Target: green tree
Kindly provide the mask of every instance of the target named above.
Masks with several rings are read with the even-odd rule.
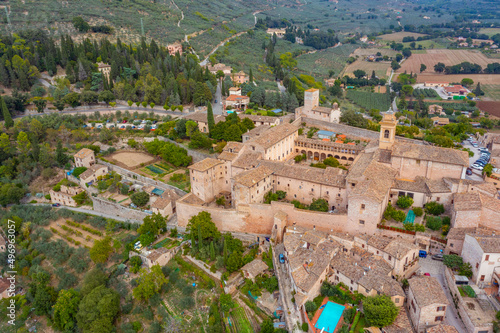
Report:
[[[461,85],[465,86],[466,87],[471,87],[474,83],[474,81],[472,79],[468,78],[463,78],[461,81]]]
[[[113,324],[120,308],[120,297],[117,292],[102,285],[92,290],[89,294],[84,297],[80,303],[77,315],[76,315],[78,327],[85,333],[111,333],[114,329]]]
[[[109,256],[113,250],[112,246],[111,245],[111,237],[108,236],[101,240],[96,240],[95,239],[94,244],[90,250],[90,257],[93,262],[98,263],[105,263],[108,259]]]
[[[107,275],[104,271],[97,267],[86,273],[83,281],[83,285],[81,291],[80,291],[82,296],[84,296],[88,295],[91,291],[100,286],[105,286],[108,280],[108,276]]]
[[[131,272],[133,273],[137,273],[140,269],[142,264],[142,261],[140,257],[138,256],[132,256],[134,257],[130,258],[129,263],[131,268]]]
[[[138,284],[136,288],[134,288],[133,293],[134,297],[140,301],[146,301],[155,294],[159,293],[163,285],[167,284],[167,280],[162,271],[160,265],[155,265],[151,267],[151,272],[146,271],[148,270],[142,269],[140,271],[140,276],[138,279]]]
[[[134,203],[137,207],[141,207],[145,205],[149,202],[149,194],[145,192],[137,192],[133,194],[130,196],[132,203]]]
[[[274,333],[274,329],[273,322],[269,319],[267,319],[262,322],[261,327],[260,333]]]
[[[493,166],[489,163],[485,165],[482,171],[482,174],[486,174],[489,178],[493,172]]]
[[[243,266],[242,256],[240,252],[236,251],[234,251],[229,256],[226,261],[226,268],[229,273],[235,272]]]
[[[420,67],[420,73],[424,72],[427,68],[428,67],[424,64],[421,64]]]
[[[219,299],[221,309],[223,313],[227,313],[234,307],[234,303],[230,294],[222,294]]]
[[[2,115],[5,123],[5,127],[8,128],[12,127],[14,125],[14,121],[13,121],[10,113],[6,105],[4,98],[1,95],[0,98],[0,104],[2,111]]]
[[[253,83],[254,80],[253,75],[252,68],[250,68],[249,73],[249,83]]]
[[[45,109],[47,104],[47,100],[43,99],[36,99],[32,102],[35,104],[38,113],[43,113]]]
[[[321,198],[317,199],[313,199],[313,200],[310,206],[310,210],[316,211],[327,212],[328,210],[328,202],[324,199]]]
[[[162,214],[156,213],[151,215],[147,216],[143,219],[143,223],[139,228],[137,231],[139,234],[143,234],[150,233],[154,236],[158,235],[162,230],[166,229],[166,218],[161,215]]]
[[[59,293],[57,300],[53,307],[53,320],[55,327],[62,331],[73,331],[76,327],[76,316],[78,312],[78,308],[80,301],[80,294],[76,291],[72,289],[66,290],[62,289]]]
[[[219,239],[221,235],[215,224],[212,221],[210,213],[204,211],[192,217],[189,221],[187,226],[186,231],[197,238],[198,226],[200,226],[202,240],[211,239],[211,240],[215,239]]]
[[[90,25],[80,16],[76,17],[73,17],[72,21],[73,25],[79,32],[83,32],[83,33],[87,32],[90,28]]]
[[[28,135],[24,132],[22,131],[18,133],[17,139],[17,143],[18,149],[21,153],[23,155],[26,157],[28,154],[31,148],[31,143],[29,140]]]
[[[105,90],[105,91],[100,92],[98,96],[98,100],[107,104],[114,101],[116,99],[114,94],[110,91],[109,90]]]
[[[448,267],[454,270],[458,270],[463,264],[463,260],[460,256],[452,254],[453,255],[444,255],[443,258],[443,264]]]
[[[213,240],[210,244],[210,257],[213,262],[216,258],[216,255],[215,250],[214,243]]]
[[[366,320],[373,326],[380,327],[385,327],[391,325],[394,321],[399,313],[399,309],[395,306],[390,297],[383,295],[378,295],[373,297],[366,297],[363,301],[363,308]]]

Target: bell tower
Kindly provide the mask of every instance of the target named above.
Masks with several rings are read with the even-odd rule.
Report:
[[[397,121],[394,113],[385,113],[382,120],[380,123],[381,127],[380,131],[379,144],[379,149],[391,149],[395,141],[396,129]]]
[[[304,111],[309,111],[313,109],[314,108],[319,106],[319,91],[320,90],[311,88],[311,89],[306,90],[304,93]]]

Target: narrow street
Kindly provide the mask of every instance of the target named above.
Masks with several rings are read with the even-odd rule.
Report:
[[[429,257],[427,258],[420,258],[419,263],[421,267],[419,272],[428,273],[432,276],[430,277],[435,277],[439,282],[445,293],[448,299],[449,304],[446,311],[446,317],[444,323],[452,326],[456,328],[459,333],[467,333],[467,331],[458,315],[458,313],[454,305],[453,300],[445,281],[444,272],[445,267],[443,264],[443,262],[434,260]]]
[[[216,115],[223,115],[222,98],[221,83],[220,80],[217,86],[215,97],[212,109],[213,109],[213,114]]]
[[[285,316],[285,320],[288,331],[296,333],[303,332],[299,328],[297,324],[300,320],[300,316],[299,312],[295,309],[295,305],[291,300],[292,296],[291,293],[292,289],[291,282],[285,269],[285,264],[281,264],[278,259],[280,253],[283,253],[284,249],[283,244],[279,244],[272,247],[273,253],[273,262],[275,269],[275,273],[278,279],[279,285],[280,295]]]

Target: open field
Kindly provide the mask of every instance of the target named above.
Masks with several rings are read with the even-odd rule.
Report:
[[[469,78],[474,81],[474,85],[479,82],[483,85],[500,85],[500,75],[482,74],[451,74],[451,75],[431,73],[424,73],[426,72],[417,74],[417,83],[432,82],[447,82],[451,83],[456,82],[460,82],[464,78]],[[395,80],[397,76],[395,74],[394,79]]]
[[[113,154],[109,156],[109,159],[115,161],[124,165],[129,168],[135,168],[143,164],[148,164],[155,160],[154,156],[145,153],[139,152],[129,152],[123,151],[125,152],[118,152]]]
[[[413,37],[416,39],[419,37],[427,36],[428,35],[418,33],[408,32],[403,31],[399,32],[377,36],[377,39],[380,39],[384,40],[389,41],[401,42],[404,37]]]
[[[481,34],[485,34],[491,37],[492,36],[500,33],[500,28],[483,28],[479,30],[480,35]]]
[[[420,41],[415,41],[416,47],[417,49],[420,45],[424,49],[446,49],[451,43],[451,41],[445,38],[435,38],[437,39],[432,39]],[[411,47],[411,42],[405,42],[407,43],[403,43],[404,47],[412,48]],[[417,51],[419,50],[412,50],[412,52]]]
[[[500,81],[499,79],[499,84],[481,84],[481,88],[485,93],[485,95],[481,97],[484,100],[491,100],[500,101]]]
[[[496,60],[488,58],[479,51],[463,50],[433,49],[428,49],[425,54],[414,54],[402,63],[401,67],[398,71],[399,73],[408,72],[419,73],[421,64],[425,64],[427,68],[426,72],[434,72],[434,65],[439,62],[443,63],[447,66],[455,65],[465,61],[478,64],[483,67],[490,63],[499,62]]]

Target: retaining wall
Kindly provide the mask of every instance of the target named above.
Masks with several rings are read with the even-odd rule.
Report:
[[[288,225],[295,224],[309,228],[315,228],[327,232],[335,231],[352,233],[354,234],[359,233],[357,226],[348,224],[347,214],[333,214],[296,209],[293,205],[288,203],[274,202],[270,204],[251,204],[246,206],[240,205],[238,209],[227,209],[191,204],[178,200],[176,204],[178,223],[178,227],[186,227],[190,218],[203,211],[210,212],[213,221],[220,230],[235,233],[257,235],[270,235],[274,224],[274,215],[280,211],[287,214],[287,221]]]
[[[118,216],[130,220],[130,222],[142,224],[144,218],[150,214],[137,210],[125,207],[117,203],[94,197],[91,197],[93,202],[93,210],[99,212],[104,213],[110,215]]]

